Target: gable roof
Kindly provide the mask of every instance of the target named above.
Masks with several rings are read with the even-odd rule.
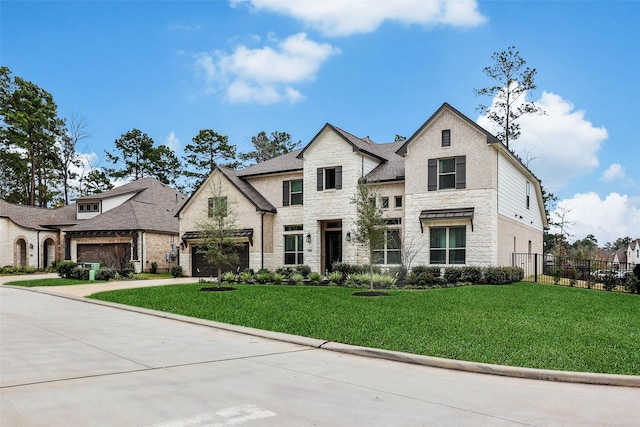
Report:
[[[238,176],[238,171],[229,168],[221,167],[216,167],[224,176],[228,178],[237,189],[255,206],[257,211],[276,213],[277,211],[275,207],[259,192],[250,184],[246,180],[242,179]]]
[[[100,197],[87,196],[77,200],[90,200],[86,197],[93,197],[92,200],[101,199],[128,193],[135,192],[135,195],[117,207],[89,219],[79,221],[75,226],[69,228],[66,232],[140,230],[173,233],[179,233],[179,224],[175,215],[185,202],[186,198],[183,194],[153,178],[142,178],[112,190],[94,195]]]
[[[466,116],[446,102],[444,102],[438,110],[428,118],[418,130],[398,149],[397,154],[406,156],[408,147],[419,134],[427,127],[445,110],[451,111],[477,130],[486,135],[487,143],[500,143],[499,139]]]
[[[328,123],[326,123],[323,127],[312,139],[299,153],[297,158],[302,159],[306,150],[313,144],[314,144],[320,135],[326,129],[330,129],[341,137],[347,143],[352,146],[354,152],[361,152],[382,161],[388,160],[379,155],[376,151],[377,144],[368,138],[359,138],[347,132]]]

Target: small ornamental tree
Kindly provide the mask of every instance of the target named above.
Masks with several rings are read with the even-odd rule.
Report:
[[[374,250],[384,245],[386,237],[386,224],[381,207],[376,202],[378,195],[378,191],[372,184],[368,184],[364,178],[360,178],[357,188],[357,193],[352,199],[352,203],[356,204],[357,215],[356,224],[356,229],[352,236],[352,241],[365,249],[368,255],[370,286],[370,290],[374,290],[373,272],[374,254]]]
[[[214,171],[207,207],[206,218],[196,224],[203,242],[198,247],[197,252],[203,254],[206,260],[217,268],[217,287],[220,288],[223,268],[239,262],[238,249],[246,244],[237,240],[238,231],[233,210],[233,204],[226,195],[222,186],[222,179],[219,174]]]

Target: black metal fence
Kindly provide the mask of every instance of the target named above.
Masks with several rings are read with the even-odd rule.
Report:
[[[519,267],[524,270],[524,281],[554,284],[592,289],[598,289],[623,292],[627,290],[626,283],[627,277],[633,273],[636,264],[626,263],[614,263],[607,261],[582,259],[569,257],[558,257],[550,254],[514,253],[512,257],[512,266]]]

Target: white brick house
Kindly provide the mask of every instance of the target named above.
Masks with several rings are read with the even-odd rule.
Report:
[[[363,264],[367,259],[349,237],[355,231],[356,207],[352,202],[360,176],[377,187],[392,238],[378,253],[384,266],[401,264],[403,251],[413,251],[412,265],[510,265],[512,252],[543,253],[543,230],[547,226],[540,184],[536,177],[492,135],[445,102],[407,141],[378,144],[367,138],[359,138],[327,123],[303,149],[254,165],[238,172],[218,167],[178,212],[182,242],[180,262],[186,275],[208,275],[206,262],[195,248],[198,242],[197,223],[206,213],[212,182],[219,182],[227,198],[234,203],[238,227],[243,232],[237,238],[247,241],[239,268],[274,268],[301,263],[323,273],[336,261]]]

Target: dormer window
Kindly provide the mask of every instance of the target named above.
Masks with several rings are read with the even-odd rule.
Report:
[[[78,203],[78,212],[85,213],[95,213],[100,211],[99,206],[101,205],[97,202],[93,202],[91,203]]]

